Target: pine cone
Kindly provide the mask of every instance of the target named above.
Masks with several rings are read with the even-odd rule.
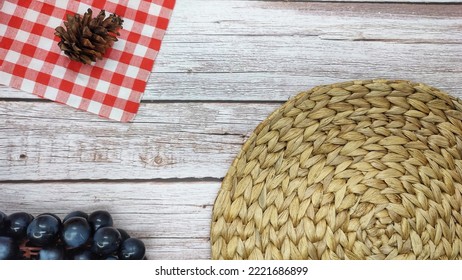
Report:
[[[67,19],[64,23],[66,29],[60,26],[55,29],[55,35],[60,37],[61,41],[57,44],[60,48],[70,59],[88,64],[102,58],[108,48],[112,47],[112,45],[117,39],[116,35],[120,35],[121,34],[117,31],[122,28],[123,21],[119,16],[112,14],[106,18],[104,9],[94,18],[92,18],[92,10],[89,8],[82,18],[78,13],[73,16],[68,14]]]

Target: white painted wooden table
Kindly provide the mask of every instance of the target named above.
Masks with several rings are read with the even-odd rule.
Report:
[[[0,85],[0,210],[5,212],[26,211],[33,213],[54,212],[61,216],[73,210],[79,209],[90,212],[96,209],[106,209],[114,214],[115,224],[145,241],[150,259],[210,259],[209,231],[212,208],[221,180],[244,141],[257,125],[286,100],[298,92],[317,85],[355,79],[384,78],[413,80],[427,83],[456,96],[462,97],[462,5],[460,1],[434,0],[440,4],[396,3],[360,3],[248,1],[177,0],[177,5],[138,115],[133,123],[125,124],[110,121],[54,103],[37,99],[32,95]]]

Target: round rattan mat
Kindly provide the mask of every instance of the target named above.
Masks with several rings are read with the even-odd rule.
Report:
[[[316,87],[291,99],[259,125],[244,145],[226,175],[214,205],[211,232],[212,259],[462,259],[462,102],[430,86],[406,81],[373,80],[369,81],[356,81]]]

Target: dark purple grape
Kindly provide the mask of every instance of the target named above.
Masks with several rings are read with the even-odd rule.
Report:
[[[70,259],[77,260],[91,260],[95,259],[95,257],[93,253],[89,250],[85,249],[86,250],[81,250],[76,252],[72,255],[71,255]]]
[[[38,256],[39,260],[63,260],[64,258],[64,251],[63,247],[59,246],[54,246],[50,247],[46,247],[41,249]]]
[[[118,257],[119,255],[119,259],[124,260],[141,260],[144,258],[146,249],[144,244],[141,240],[134,238],[129,238],[123,242],[122,243],[120,247]]]
[[[7,217],[7,223],[8,225],[6,229],[6,234],[11,237],[18,241],[20,241],[26,238],[27,234],[27,229],[28,225],[32,222],[33,218],[30,214],[23,212],[18,212],[12,214]]]
[[[130,238],[130,236],[125,230],[118,228],[116,229],[120,232],[122,240],[121,238],[121,240],[122,242],[129,238]]]
[[[6,228],[7,224],[6,225],[7,219],[7,215],[4,213],[0,211],[0,236],[3,236],[5,228]]]
[[[37,216],[38,218],[38,216],[47,215],[53,216],[55,218],[59,221],[59,230],[61,233],[62,229],[63,223],[60,217],[52,213],[51,213],[45,212],[47,213],[42,213]]]
[[[64,223],[61,236],[62,236],[62,241],[70,248],[77,248],[82,246],[86,244],[89,239],[91,235],[91,228],[86,219],[79,217],[71,217]]]
[[[89,215],[88,220],[93,230],[93,232],[96,232],[99,228],[106,227],[112,227],[113,225],[113,221],[112,217],[109,212],[103,210],[99,210],[94,212]]]
[[[15,241],[10,237],[0,237],[0,260],[10,260],[17,259],[19,255],[19,247]]]
[[[31,243],[38,246],[44,246],[51,245],[59,239],[60,235],[60,231],[61,225],[59,221],[54,217],[50,215],[44,214],[35,218],[29,225],[27,229],[27,235]]]
[[[52,213],[43,213],[37,216],[38,217],[44,215],[48,215],[52,216],[58,220],[61,225],[62,223],[62,221],[59,216],[56,215]]]
[[[82,211],[74,211],[65,216],[64,220],[63,218],[63,223],[64,223],[69,219],[73,217],[81,217],[87,220],[88,220],[88,214]]]
[[[0,212],[0,227],[5,219],[6,219],[7,215],[1,211]]]
[[[117,229],[112,227],[103,227],[98,230],[94,235],[91,250],[96,254],[105,256],[110,255],[118,251],[121,241],[121,236]]]

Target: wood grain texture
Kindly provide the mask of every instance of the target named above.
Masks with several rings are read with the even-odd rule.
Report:
[[[113,215],[114,225],[119,228],[125,229],[131,236],[140,238],[146,243],[149,259],[207,259],[210,255],[209,236],[212,206],[221,183],[217,182],[163,182],[139,182],[119,183],[115,182],[79,183],[66,182],[54,183],[22,183],[16,184],[0,183],[1,194],[0,199],[1,208],[9,214],[26,210],[34,215],[46,212],[54,213],[62,218],[68,213],[74,210],[80,210],[90,213],[96,210],[107,210]]]
[[[234,100],[283,101],[297,92],[318,85],[353,79],[384,78],[395,78],[426,82],[454,94],[462,94],[462,88],[459,78],[462,74],[462,11],[462,5],[423,5],[401,4],[344,3],[269,2],[255,1],[222,1],[186,0],[178,2],[172,21],[148,84],[143,100]],[[0,98],[36,98],[32,95],[0,87]]]
[[[65,180],[88,179],[144,179],[167,178],[202,178],[207,177],[222,178],[230,164],[248,135],[258,123],[280,105],[276,103],[161,103],[143,104],[135,123],[124,124],[92,118],[92,114],[73,110],[58,104],[45,102],[10,102],[0,101],[0,132],[0,151],[0,180]]]

